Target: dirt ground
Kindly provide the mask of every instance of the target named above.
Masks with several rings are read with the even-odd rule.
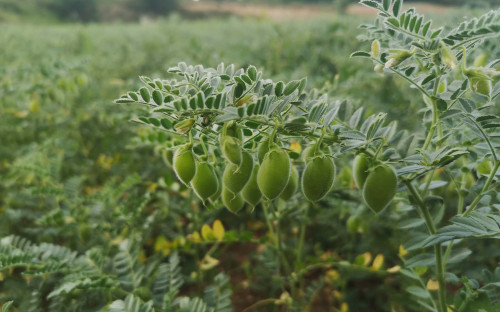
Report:
[[[282,21],[296,19],[304,19],[321,17],[336,16],[333,6],[323,5],[270,5],[258,4],[236,3],[224,3],[201,1],[196,2],[191,1],[182,3],[182,9],[189,13],[201,15],[209,15],[213,14],[224,15],[233,15],[241,17],[247,17],[260,18],[278,21]],[[427,3],[411,3],[405,6],[406,8],[415,7],[419,13],[443,13],[450,9],[449,7]],[[361,16],[372,16],[376,14],[375,10],[358,4],[354,4],[347,7],[346,13]]]

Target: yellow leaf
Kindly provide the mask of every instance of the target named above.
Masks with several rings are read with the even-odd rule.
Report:
[[[34,114],[36,114],[40,112],[40,101],[37,99],[33,99],[30,103],[30,112]]]
[[[387,270],[388,273],[396,273],[400,271],[401,269],[402,268],[398,265],[395,266],[388,269]]]
[[[361,255],[362,256],[364,261],[363,265],[366,266],[368,266],[370,263],[372,259],[372,256],[370,252],[367,252]]]
[[[200,265],[200,268],[203,270],[208,270],[212,268],[213,268],[219,264],[219,260],[216,259],[208,255],[206,255],[202,261]]]
[[[408,253],[408,252],[404,247],[402,244],[399,247],[399,257],[403,257],[407,255]]]
[[[202,238],[206,241],[211,241],[215,238],[212,230],[209,225],[206,224],[202,226],[201,232]]]
[[[147,258],[144,252],[145,251],[141,251],[139,255],[139,258],[138,259],[140,263],[145,263],[147,262]]]
[[[340,291],[334,290],[332,293],[333,297],[338,300],[341,301],[343,299],[343,295]]]
[[[327,283],[331,283],[330,284],[339,279],[340,275],[338,271],[336,270],[331,269],[326,272],[326,274],[325,279]]]
[[[192,235],[192,239],[194,243],[201,243],[202,241],[200,235],[196,230]]]
[[[347,312],[349,311],[349,307],[347,303],[346,304],[345,302],[341,304],[341,306],[340,311],[343,312]]]
[[[437,291],[439,289],[439,285],[438,281],[432,280],[428,280],[427,285],[427,289],[433,291]]]
[[[29,112],[26,110],[22,111],[16,112],[14,114],[15,117],[20,118],[24,118],[28,116]]]
[[[152,184],[148,186],[148,191],[155,191],[157,189],[158,185],[157,183],[152,183]]]
[[[302,148],[300,144],[301,143],[295,142],[297,141],[292,141],[290,144],[290,149],[294,152],[300,154],[302,150]]]
[[[281,305],[288,306],[292,304],[293,302],[293,300],[290,295],[287,291],[286,291],[281,294],[279,299],[274,302],[276,306],[277,305]]]
[[[124,239],[122,236],[119,236],[115,238],[110,242],[112,245],[118,245],[122,243]]]
[[[384,262],[384,256],[382,254],[378,254],[375,258],[371,267],[373,270],[378,271],[382,266]]]
[[[165,237],[161,235],[157,237],[155,241],[154,248],[155,251],[158,252],[165,248],[166,246],[167,241]]]
[[[224,237],[225,233],[225,230],[223,225],[221,221],[217,219],[217,220],[214,221],[213,226],[213,234],[218,241],[222,241]]]

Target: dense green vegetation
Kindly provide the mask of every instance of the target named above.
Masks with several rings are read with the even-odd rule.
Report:
[[[399,127],[423,141],[425,125],[430,125],[428,111],[423,114],[423,98],[405,79],[389,73],[380,75],[367,60],[348,57],[355,50],[369,51],[373,35],[356,28],[367,20],[350,16],[329,20],[322,19],[277,23],[256,20],[216,19],[189,21],[176,17],[147,24],[33,25],[3,24],[0,39],[0,121],[0,304],[14,300],[8,311],[154,311],[175,301],[176,311],[203,311],[205,304],[214,311],[240,311],[259,302],[255,311],[286,311],[293,308],[314,311],[422,311],[422,304],[435,294],[434,263],[429,258],[402,274],[399,269],[410,256],[418,256],[421,249],[406,242],[424,231],[424,224],[405,195],[377,216],[362,201],[351,175],[351,155],[336,160],[337,174],[333,192],[314,205],[297,195],[288,203],[280,202],[281,216],[266,214],[263,205],[243,208],[238,214],[229,213],[219,201],[208,210],[191,190],[177,180],[166,156],[165,148],[185,142],[186,136],[174,136],[130,121],[149,114],[146,107],[112,103],[118,95],[143,86],[138,76],[172,79],[177,75],[166,71],[180,62],[217,68],[220,62],[246,68],[252,64],[275,82],[298,80],[307,75],[308,99],[328,98],[348,103],[338,120],[354,123],[379,112],[388,112],[387,119],[399,121]],[[498,310],[499,251],[490,240],[466,244],[455,241],[460,248],[450,255],[450,268],[458,275],[448,276],[448,295],[457,306],[467,300],[485,309],[481,302],[493,302]],[[463,193],[462,200],[469,205],[486,180],[490,158],[484,142],[471,139],[463,144],[471,154],[456,161],[451,168]],[[449,217],[455,214],[457,205],[456,186],[440,167],[425,178],[436,219],[447,225]],[[0,5],[16,9],[1,11],[0,17],[30,16],[30,20],[60,20],[56,9],[70,17],[61,2],[46,0],[46,16],[40,15],[35,3],[1,0]],[[500,57],[498,42],[490,38],[468,53],[468,64],[484,65]],[[494,192],[483,198],[481,212],[493,212],[499,200]],[[456,25],[463,13],[451,13],[439,19],[439,25]],[[265,221],[281,224],[281,234],[271,235]],[[417,141],[405,135],[397,149],[409,148]],[[90,17],[93,13],[92,1],[70,1],[74,5],[84,5]],[[294,268],[297,280],[291,281],[283,266],[286,261]],[[309,143],[297,139],[294,146],[284,143],[297,153]],[[273,241],[276,236],[283,239],[278,249]],[[357,108],[364,107],[363,113],[352,117]],[[494,105],[487,114],[499,114]],[[488,283],[488,292],[477,290]],[[296,293],[289,288],[296,281]],[[466,80],[457,72],[456,80]],[[85,20],[81,14],[73,19]]]

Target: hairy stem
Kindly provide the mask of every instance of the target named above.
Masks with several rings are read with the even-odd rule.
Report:
[[[500,161],[496,160],[495,161],[494,167],[488,177],[488,178],[480,192],[475,198],[471,204],[464,213],[463,216],[467,216],[468,215],[473,211],[474,211],[480,201],[484,195],[489,189],[491,184],[492,183],[496,173],[498,170],[500,166]]]
[[[446,298],[445,289],[446,286],[444,276],[444,263],[443,261],[441,245],[439,244],[434,246],[434,250],[436,262],[436,273],[439,286],[438,294],[439,300],[439,312],[447,312]],[[417,190],[410,181],[406,180],[405,183],[409,191],[414,198],[418,208],[422,216],[424,217],[426,225],[430,234],[432,235],[436,234],[436,228],[431,215],[427,206],[424,202],[422,198]]]

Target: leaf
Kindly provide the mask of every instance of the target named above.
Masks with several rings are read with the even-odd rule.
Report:
[[[128,295],[125,301],[121,300],[117,300],[111,303],[107,311],[112,312],[154,312],[153,303],[149,300],[146,304],[139,298],[132,295]]]
[[[218,273],[214,279],[214,283],[206,288],[204,294],[204,300],[207,304],[213,311],[222,312],[229,312],[233,311],[233,308],[231,298],[232,293],[230,281],[228,276],[223,273]]]
[[[282,81],[278,81],[280,82],[276,83],[275,90],[275,95],[279,97],[283,94],[283,90],[285,86],[284,82]]]
[[[202,238],[206,241],[211,241],[215,240],[215,237],[212,230],[209,225],[205,224],[202,227],[201,232]]]
[[[402,0],[396,0],[393,5],[393,10],[392,8],[394,16],[397,17],[399,14],[401,10],[403,2]]]
[[[307,77],[305,77],[301,79],[300,82],[298,89],[298,93],[301,94],[304,90],[307,84]]]
[[[383,9],[386,11],[388,11],[390,7],[391,3],[391,0],[383,0]]]
[[[159,267],[156,274],[156,279],[153,286],[153,298],[156,307],[163,307],[164,311],[172,308],[174,298],[178,293],[183,284],[183,280],[179,265],[179,258],[177,253],[173,253],[169,258],[168,263],[162,263]]]
[[[143,98],[144,102],[149,103],[150,99],[150,95],[149,91],[146,87],[142,87],[139,91],[142,98]]]
[[[214,221],[213,226],[213,234],[218,241],[222,241],[224,238],[225,230],[223,225],[221,221],[217,219],[217,220]]]
[[[497,215],[485,214],[475,211],[465,217],[461,216],[456,216],[451,219],[452,224],[439,229],[437,234],[426,239],[424,246],[431,246],[440,243],[455,239],[486,238],[500,238],[500,216]]]
[[[367,0],[362,0],[360,3],[363,5],[377,9],[381,9],[380,8],[379,4],[375,1]]]
[[[283,92],[284,95],[287,96],[293,93],[299,86],[301,82],[302,81],[296,80],[292,80],[294,81],[290,81],[286,86]]]
[[[350,56],[351,58],[354,57],[365,57],[370,58],[371,56],[372,55],[368,52],[362,51],[355,51],[357,52],[353,52]]]
[[[190,298],[186,297],[180,297],[175,300],[175,304],[178,308],[173,311],[178,312],[210,312],[208,309],[207,305],[201,298],[195,297]]]
[[[5,302],[2,306],[2,308],[1,312],[6,312],[8,311],[10,306],[12,305],[14,301],[9,301]]]
[[[411,268],[427,266],[434,266],[435,264],[435,259],[434,254],[430,253],[422,253],[410,258],[406,261],[405,265],[407,268]]]
[[[406,288],[406,291],[416,297],[423,299],[429,299],[431,298],[430,295],[424,288],[416,286],[410,286]]]
[[[153,99],[154,101],[157,105],[161,105],[163,102],[163,96],[162,92],[158,90],[154,90],[152,94]]]
[[[257,71],[255,66],[251,65],[250,65],[247,70],[247,73],[251,80],[255,81],[257,77]]]

